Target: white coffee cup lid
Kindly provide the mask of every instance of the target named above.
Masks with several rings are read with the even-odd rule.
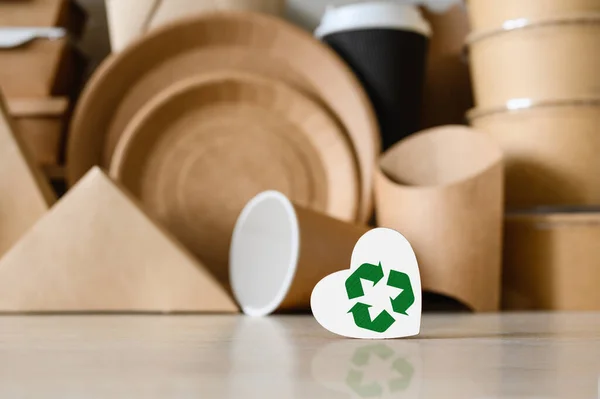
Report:
[[[419,9],[413,4],[400,3],[389,1],[371,1],[345,5],[336,7],[328,7],[322,19],[320,24],[315,31],[315,36],[320,38],[333,33],[344,31],[383,28],[411,31],[427,36],[431,36],[431,28],[429,24],[422,15]]]

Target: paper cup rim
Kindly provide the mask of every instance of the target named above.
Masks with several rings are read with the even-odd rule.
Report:
[[[238,217],[233,231],[230,249],[230,261],[229,270],[231,287],[235,298],[244,313],[250,316],[266,316],[277,310],[288,294],[295,276],[300,252],[300,241],[299,224],[296,212],[292,203],[283,193],[273,190],[269,190],[258,194],[247,203]],[[249,219],[260,205],[264,205],[266,201],[275,201],[283,210],[285,214],[285,220],[269,220],[265,222],[273,225],[284,222],[289,231],[288,241],[290,245],[285,272],[273,287],[268,287],[273,291],[269,299],[263,304],[249,304],[248,295],[254,295],[258,290],[264,291],[265,287],[259,283],[261,276],[265,276],[274,267],[281,267],[280,263],[274,262],[266,267],[262,264],[258,265],[247,259],[241,265],[237,254],[243,244],[245,229]],[[241,282],[239,276],[240,268],[251,267],[256,277],[256,282]]]
[[[331,6],[327,9],[314,33],[318,39],[331,34],[357,30],[376,29],[388,29],[410,31],[420,34],[426,37],[430,37],[432,32],[431,27],[416,5],[381,1],[370,1],[343,5],[335,7]]]

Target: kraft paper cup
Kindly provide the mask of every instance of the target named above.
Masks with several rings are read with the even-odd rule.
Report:
[[[563,100],[600,97],[600,31],[600,13],[567,18],[539,21],[531,21],[513,29],[474,34],[469,37],[469,52],[475,101],[479,108],[487,108],[503,106],[511,102],[526,99],[536,101]]]
[[[328,8],[314,34],[337,52],[353,70],[364,86],[375,109],[379,122],[384,150],[388,148],[402,138],[417,131],[419,127],[419,120],[426,69],[427,52],[431,27],[415,5],[381,1],[369,1]]]
[[[173,21],[191,14],[210,11],[227,10],[254,11],[277,15],[281,15],[285,7],[285,0],[142,0],[105,0],[106,4],[109,33],[112,51],[118,52],[147,32]]]
[[[503,149],[506,166],[506,206],[511,209],[547,205],[591,205],[600,204],[600,185],[598,181],[600,137],[598,129],[600,125],[600,99],[593,101],[573,101],[531,104],[522,109],[510,110],[503,109],[487,111],[483,110],[474,110],[469,113],[470,122],[473,127],[491,137]]]
[[[510,310],[535,310],[596,311],[600,310],[600,292],[598,285],[600,276],[600,207],[595,209],[565,210],[556,209],[510,214],[506,217],[503,282],[503,308]]]
[[[291,203],[282,193],[275,191],[266,191],[251,199],[241,213],[234,228],[230,250],[230,276],[233,293],[244,313],[253,316],[264,316],[276,311],[305,310],[310,309],[310,296],[315,285],[324,277],[337,271],[349,268],[352,251],[359,238],[368,231],[368,227],[349,224],[303,208]]]
[[[567,15],[579,14],[589,12],[600,12],[600,3],[596,0],[467,0],[466,4],[469,12],[469,18],[473,31],[485,31],[499,28],[505,26],[509,26],[531,20],[554,18]]]
[[[445,295],[459,301],[474,311],[493,311],[498,309],[500,298],[502,219],[503,209],[503,166],[501,150],[484,134],[463,126],[445,126],[420,132],[400,142],[383,155],[375,179],[375,189],[377,225],[395,229],[407,237],[415,251],[420,267],[424,291]]]

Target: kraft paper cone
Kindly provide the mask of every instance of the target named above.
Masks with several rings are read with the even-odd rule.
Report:
[[[163,25],[194,13],[221,10],[244,10],[262,12],[277,15],[283,14],[285,4],[284,0],[146,0],[142,1],[136,0],[105,0],[112,52],[118,52],[144,34]]]
[[[510,105],[515,102],[530,101],[565,100],[600,97],[600,51],[600,13],[538,22],[534,21],[523,27],[506,32],[500,31],[481,36],[471,36],[470,41],[470,56],[473,88],[477,106],[483,109]]]
[[[239,216],[234,229],[230,251],[230,272],[231,284],[235,298],[245,313],[254,316],[262,316],[277,311],[304,310],[310,309],[310,297],[313,289],[320,280],[331,273],[349,268],[352,252],[356,243],[361,236],[368,231],[368,227],[345,223],[301,207],[292,203],[281,193],[274,191],[266,191],[250,200]]]
[[[597,149],[600,144],[598,129],[600,125],[600,101],[574,102],[535,105],[530,108],[512,111],[503,111],[487,113],[483,110],[471,112],[470,117],[472,126],[493,138],[503,150],[506,162],[506,203],[508,208],[524,208],[542,205],[595,205],[600,203],[600,186],[597,182],[597,171],[600,167],[600,160]]]
[[[15,99],[7,102],[8,111],[13,118],[15,132],[19,135],[32,156],[36,164],[44,167],[58,165],[62,156],[61,151],[64,141],[63,134],[69,108],[69,102],[67,98],[58,97],[46,99]]]
[[[421,127],[426,128],[450,124],[461,124],[465,122],[465,114],[473,105],[471,83],[468,64],[464,56],[464,44],[469,31],[469,25],[463,4],[458,4],[443,12],[437,12],[425,9],[424,15],[431,25],[433,33],[430,39],[424,93],[424,99],[421,111]],[[453,93],[449,97],[447,93]]]
[[[112,154],[103,154],[107,148],[113,148],[128,122],[147,101],[177,81],[204,73],[231,69],[259,74],[288,83],[317,101],[336,118],[345,130],[353,147],[360,174],[360,208],[357,220],[367,221],[372,213],[372,176],[376,157],[380,150],[380,141],[376,118],[367,96],[355,75],[336,54],[309,34],[278,18],[258,13],[230,11],[200,14],[170,24],[150,33],[127,49],[109,58],[95,73],[82,94],[72,119],[67,151],[67,170],[69,183],[73,184],[96,163],[107,167]]]
[[[4,103],[3,98],[0,94],[0,257],[42,216],[55,201],[55,196],[48,182],[36,167],[32,157],[25,145],[19,136],[15,134],[14,127]]]
[[[506,217],[503,282],[503,308],[510,310],[537,310],[596,311],[600,310],[600,291],[598,287],[600,275],[600,214],[597,209],[589,212],[573,212],[556,210],[548,212],[513,214]]]
[[[236,308],[232,300],[203,267],[174,239],[144,214],[132,198],[122,191],[98,168],[94,168],[49,211],[0,261],[0,312],[235,312]]]
[[[526,20],[533,20],[553,18],[589,12],[600,12],[600,3],[596,0],[467,0],[466,3],[469,17],[472,28],[475,32],[492,30],[505,26],[510,26]]]
[[[237,216],[247,202],[260,192],[271,189],[280,190],[298,204],[343,220],[354,220],[357,212],[359,180],[352,150],[344,133],[330,115],[308,98],[280,83],[252,75],[232,72],[222,72],[181,81],[157,96],[138,112],[121,137],[110,168],[111,177],[121,182],[169,230],[211,269],[214,275],[225,284],[229,281],[227,269],[230,238]]]
[[[383,155],[375,181],[375,193],[378,225],[395,229],[405,236],[414,248],[421,271],[423,290],[448,296],[461,302],[476,311],[493,311],[498,309],[500,296],[501,243],[503,203],[503,167],[501,151],[495,144],[481,133],[462,126],[445,126],[424,131],[402,141]]]

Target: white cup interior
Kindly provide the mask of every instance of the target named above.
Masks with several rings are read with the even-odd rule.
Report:
[[[230,251],[230,280],[233,293],[243,312],[251,316],[263,316],[274,312],[286,297],[295,275],[299,252],[299,230],[297,217],[293,205],[284,195],[276,191],[266,191],[258,195],[248,202],[238,218],[233,233]]]
[[[314,34],[319,38],[335,33],[345,31],[359,30],[380,28],[381,29],[392,29],[408,31],[412,31],[428,37],[431,35],[431,27],[416,5],[408,3],[399,3],[391,1],[366,1],[328,8]]]

